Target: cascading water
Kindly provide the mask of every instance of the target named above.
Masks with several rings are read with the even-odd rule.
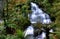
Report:
[[[25,38],[26,36],[31,34],[32,36],[34,33],[34,29],[32,25],[30,26],[26,29],[24,33],[25,33]]]
[[[32,13],[30,14],[28,14],[28,16],[30,19],[31,24],[38,23],[46,24],[50,24],[51,22],[49,15],[43,12],[38,6],[38,5],[32,2],[31,3],[31,9]],[[25,30],[25,37],[29,35],[35,35],[34,34],[34,28],[32,26],[34,25],[30,26]],[[46,33],[45,32],[41,32],[43,33],[32,39],[43,39],[46,37]],[[27,39],[31,39],[33,38],[29,38]],[[50,31],[52,32],[51,29]],[[31,37],[32,36],[30,36],[30,37]],[[38,37],[39,38],[37,38],[37,37]]]
[[[34,39],[33,34],[34,36],[34,29],[32,25],[28,27],[24,32],[25,36],[24,34],[25,39]]]
[[[43,32],[42,33],[35,37],[35,39],[43,39],[47,36],[45,34],[47,33]]]
[[[35,23],[39,22],[43,24],[50,24],[51,22],[49,15],[43,12],[38,6],[39,5],[34,4],[36,3],[31,2],[31,7],[32,13],[28,15],[31,15],[29,16],[31,23]]]

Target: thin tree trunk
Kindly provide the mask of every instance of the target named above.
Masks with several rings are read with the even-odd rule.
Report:
[[[49,28],[46,28],[46,39],[49,39]]]

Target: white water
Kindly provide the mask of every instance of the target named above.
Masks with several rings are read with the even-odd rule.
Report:
[[[53,29],[50,29],[49,32],[54,32]]]
[[[38,5],[32,2],[31,3],[31,7],[32,13],[30,14],[29,15],[30,20],[32,24],[35,23],[39,22],[43,24],[47,24],[51,23],[51,21],[49,15],[43,12],[38,6]]]
[[[39,22],[43,24],[50,24],[51,22],[49,15],[41,10],[38,6],[38,5],[32,2],[31,3],[31,9],[32,13],[30,14],[28,14],[28,17],[30,18],[30,22],[33,23],[31,24]],[[24,37],[25,37],[29,35],[34,35],[34,30],[33,26],[30,26],[25,30],[24,35],[25,33]],[[44,39],[46,37],[46,33],[44,32],[42,32],[42,34],[37,36],[37,37],[34,38],[36,39]],[[53,32],[51,29],[49,32]],[[29,37],[29,39],[30,39],[30,38]]]
[[[37,36],[36,39],[44,39],[46,37],[46,33],[44,32],[42,32],[42,34]]]
[[[32,25],[28,27],[27,28],[24,32],[25,35],[23,36],[26,37],[28,35],[34,35],[34,29]]]

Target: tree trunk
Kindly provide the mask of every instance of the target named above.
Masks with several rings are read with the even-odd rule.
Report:
[[[49,39],[49,28],[46,28],[46,39]]]

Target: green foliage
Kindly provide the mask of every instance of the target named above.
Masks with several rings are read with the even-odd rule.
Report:
[[[23,31],[21,30],[17,30],[17,33],[15,33],[19,36],[18,37],[23,39],[24,38],[23,33]]]
[[[16,36],[18,35],[6,35],[2,34],[4,35],[0,35],[0,39],[21,39],[23,38]]]
[[[51,27],[53,27],[56,30],[55,32],[60,32],[59,28],[60,28],[60,0],[50,0],[50,1],[52,1],[52,3],[49,2],[49,0],[8,0],[8,3],[6,2],[6,0],[5,0],[5,4],[4,4],[4,18],[8,27],[10,27],[16,29],[16,35],[10,35],[8,34],[8,35],[5,35],[6,32],[5,31],[4,23],[0,24],[0,30],[2,31],[0,33],[1,35],[0,35],[0,39],[23,39],[23,31],[25,29],[25,27],[29,26],[30,25],[30,21],[29,22],[28,13],[31,13],[31,10],[29,10],[30,6],[29,4],[32,1],[38,3],[39,4],[39,6],[43,6],[41,7],[44,11],[47,12],[47,14],[50,14],[51,19],[52,17],[55,17],[56,20],[55,21],[53,21],[53,23],[51,24]],[[41,24],[38,24],[39,26],[36,27],[38,27],[41,28]],[[57,33],[57,35],[59,38],[60,34],[59,33]],[[18,5],[20,5],[19,7]],[[8,6],[7,5],[8,4]],[[53,4],[51,5],[51,4]],[[9,9],[7,10],[7,9]],[[9,14],[7,15],[7,14]],[[57,27],[55,28],[55,27]],[[18,7],[17,7],[18,6]],[[60,38],[59,39],[60,39]]]

